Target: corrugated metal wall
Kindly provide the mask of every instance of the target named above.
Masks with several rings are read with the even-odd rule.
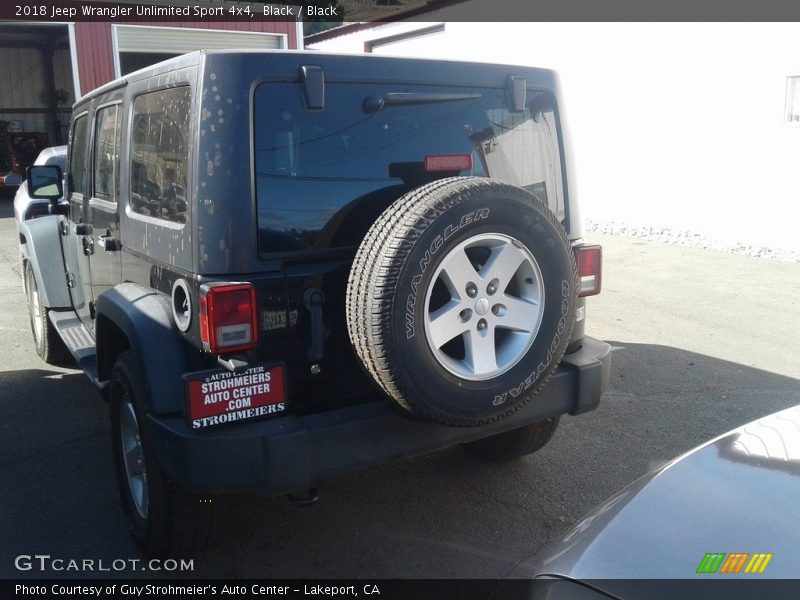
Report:
[[[6,121],[22,121],[24,131],[46,131],[53,143],[57,134],[51,126],[52,118],[48,112],[33,113],[17,112],[21,109],[47,109],[51,106],[48,92],[47,73],[45,67],[45,54],[39,48],[0,48],[0,119]],[[56,89],[64,89],[68,94],[67,101],[60,106],[69,110],[74,100],[71,66],[69,50],[57,50],[54,55],[53,62],[55,85]],[[66,131],[66,123],[70,117],[68,111],[61,114],[62,126],[62,136]],[[13,113],[3,109],[14,109]]]
[[[115,78],[111,22],[76,22],[75,31],[81,92],[84,94]],[[253,21],[229,22],[150,22],[144,21],[119,23],[129,25],[145,25],[157,27],[172,27],[202,29],[215,29],[229,31],[244,31],[285,34],[287,38],[287,48],[297,49],[296,25],[294,21],[280,21],[268,22],[254,19]]]
[[[37,49],[21,48],[0,48],[0,79],[3,83],[3,92],[0,96],[0,119],[9,121],[22,120],[27,131],[41,131],[45,121],[45,115],[19,114],[15,112],[2,112],[6,108],[46,108],[46,104],[41,101],[45,91],[45,84],[42,55],[41,51]]]
[[[241,48],[264,49],[277,49],[282,47],[283,37],[277,34],[264,32],[255,33],[238,31],[212,32],[200,29],[172,29],[121,25],[115,28],[118,52],[157,53],[164,53],[165,49],[175,53],[189,53],[199,48],[212,49]]]
[[[54,54],[53,62],[55,86],[57,90],[60,89],[65,90],[68,94],[68,99],[65,106],[70,109],[75,101],[74,92],[75,89],[72,70],[70,51],[67,47],[66,49],[57,50]]]
[[[111,23],[105,22],[75,22],[75,41],[77,49],[77,57],[81,94],[84,94],[115,78],[111,29]]]

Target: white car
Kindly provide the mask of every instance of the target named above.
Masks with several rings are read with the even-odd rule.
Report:
[[[16,226],[19,234],[19,222],[49,214],[49,200],[32,199],[28,193],[27,187],[23,181],[19,186],[14,199],[14,213]],[[60,167],[63,173],[65,166],[67,145],[44,148],[32,164],[37,165],[52,165]],[[27,252],[26,245],[20,236],[19,241],[21,273],[24,274],[24,266],[27,259]],[[25,289],[25,278],[23,274],[22,279]],[[58,202],[65,202],[62,197]]]

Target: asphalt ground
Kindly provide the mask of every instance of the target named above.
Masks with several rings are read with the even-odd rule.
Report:
[[[321,502],[309,509],[297,509],[282,498],[245,497],[222,501],[225,525],[214,547],[194,558],[194,571],[182,576],[267,578],[408,577],[418,578],[503,577],[561,535],[589,509],[641,475],[710,438],[763,415],[800,403],[800,265],[608,236],[590,236],[605,247],[604,291],[587,306],[588,333],[611,342],[615,349],[611,387],[596,412],[564,419],[550,444],[534,456],[504,465],[485,463],[458,447],[341,477],[321,485]],[[10,199],[0,200],[0,487],[0,577],[160,576],[151,572],[94,573],[17,571],[13,559],[20,554],[47,554],[54,558],[112,560],[139,557],[127,531],[117,493],[111,460],[108,408],[80,371],[50,367],[35,356],[17,260],[17,241]]]

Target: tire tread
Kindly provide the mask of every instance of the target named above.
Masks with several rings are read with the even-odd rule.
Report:
[[[145,428],[141,433],[148,473],[148,485],[150,497],[150,508],[148,519],[143,528],[137,524],[131,513],[133,509],[129,502],[126,477],[119,453],[117,435],[112,435],[119,489],[133,539],[147,557],[190,557],[207,547],[216,532],[219,518],[213,499],[186,492],[169,479],[159,465]],[[112,417],[112,432],[116,432],[119,426],[118,386],[123,385],[127,387],[141,426],[145,417],[148,396],[147,381],[143,367],[129,350],[119,354],[112,373],[111,405]]]
[[[39,286],[29,262],[26,262],[23,273],[26,280],[25,290],[27,298],[31,322],[31,331],[33,335],[36,352],[43,361],[54,366],[66,366],[72,357],[65,344],[49,319],[50,310],[42,304],[40,295],[40,314],[33,316],[30,295],[32,282],[38,291]],[[33,319],[42,319],[42,335],[41,340],[37,345]]]

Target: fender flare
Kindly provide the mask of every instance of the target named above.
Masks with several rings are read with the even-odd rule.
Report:
[[[19,233],[26,239],[27,261],[31,265],[37,284],[40,300],[45,307],[52,309],[66,309],[71,307],[71,299],[66,280],[66,272],[61,245],[61,234],[59,230],[59,222],[63,217],[56,215],[52,215],[19,222]]]
[[[155,415],[182,414],[184,410],[184,386],[182,376],[187,370],[186,353],[186,344],[173,321],[168,297],[133,283],[122,283],[100,294],[96,301],[97,314],[95,327],[97,355],[98,378],[102,381],[110,380],[114,363],[119,353],[128,348],[136,355],[144,369],[150,394],[148,411]]]

